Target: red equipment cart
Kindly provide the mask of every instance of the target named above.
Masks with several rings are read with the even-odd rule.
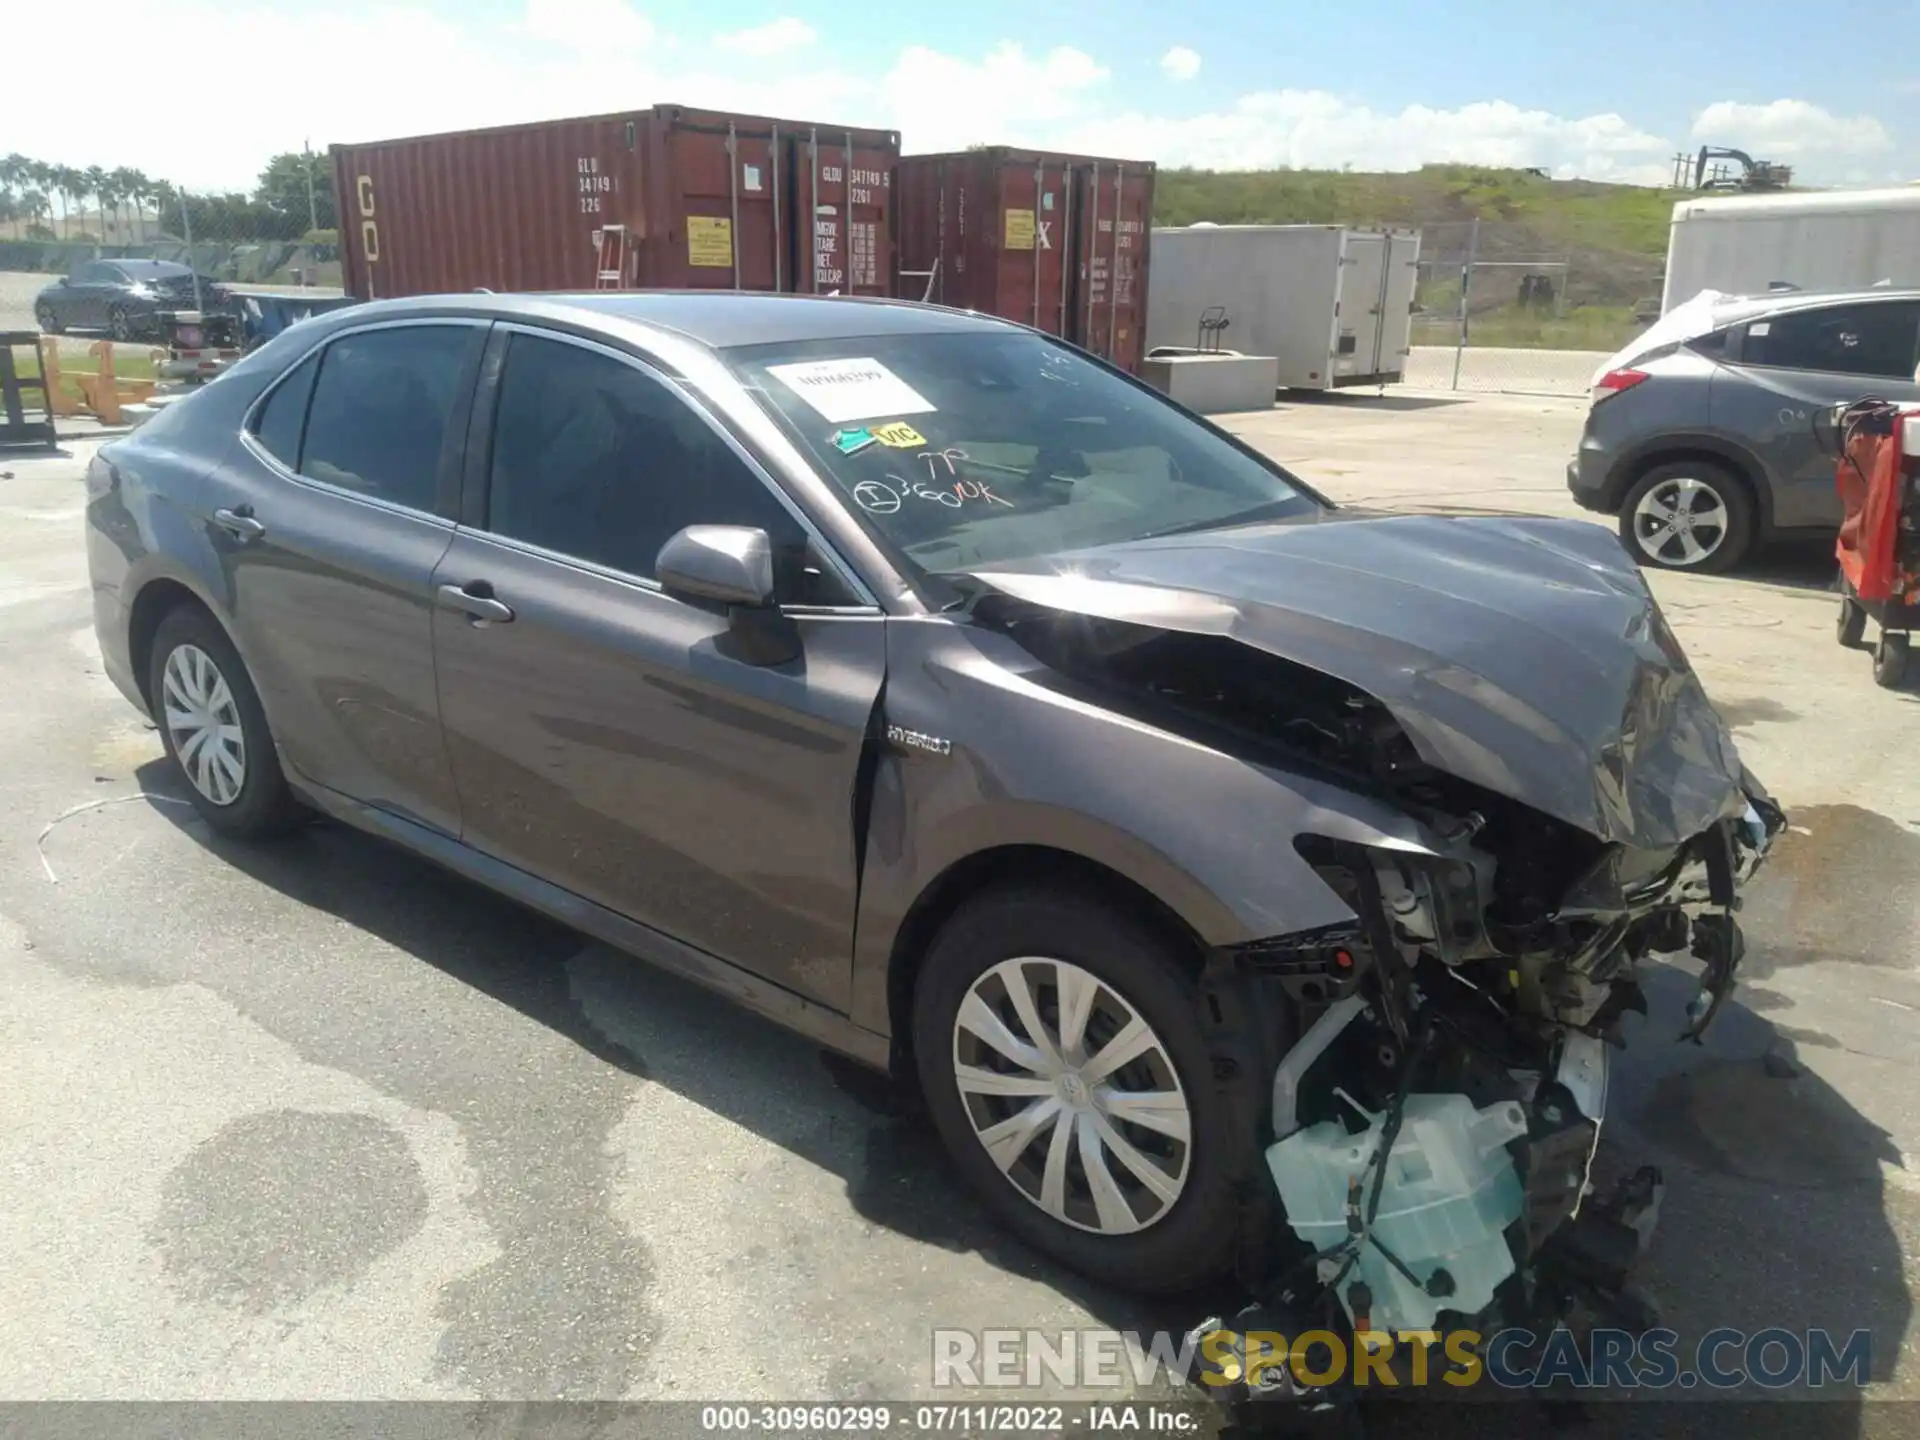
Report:
[[[1912,630],[1920,620],[1920,407],[1870,399],[1837,409],[1834,423],[1840,447],[1836,480],[1843,508],[1843,519],[1836,546],[1842,593],[1837,629],[1841,645],[1858,647],[1870,616],[1881,628],[1874,652],[1874,677],[1882,687],[1898,687],[1904,679]]]

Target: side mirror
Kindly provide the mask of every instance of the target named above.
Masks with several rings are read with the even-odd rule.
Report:
[[[768,534],[760,528],[723,525],[690,525],[671,535],[658,553],[655,569],[658,581],[670,595],[749,609],[770,609],[774,596],[774,570],[772,550]]]

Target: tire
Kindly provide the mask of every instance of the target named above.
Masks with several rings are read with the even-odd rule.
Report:
[[[1910,637],[1905,633],[1889,633],[1883,630],[1874,653],[1873,673],[1876,683],[1884,688],[1893,689],[1900,687],[1905,678],[1910,647]]]
[[[1686,460],[1657,466],[1640,477],[1628,490],[1617,513],[1622,541],[1640,566],[1703,573],[1725,573],[1746,558],[1756,538],[1755,506],[1747,486],[1727,468],[1711,462]],[[1683,528],[1676,523],[1684,514],[1692,522]]]
[[[108,316],[110,338],[119,343],[130,343],[137,338],[136,327],[124,306],[115,305],[110,308]]]
[[[52,307],[44,304],[36,307],[35,316],[37,326],[43,333],[57,336],[65,333],[65,327]]]
[[[148,691],[165,749],[187,787],[189,798],[212,829],[238,839],[262,839],[286,833],[303,822],[306,813],[289,790],[257,691],[230,638],[206,610],[185,604],[168,613],[157,627],[149,663]],[[215,715],[224,727],[240,729],[237,785],[231,768],[210,755],[205,766],[182,760],[181,746],[194,740],[191,730],[175,730],[174,714]],[[196,757],[205,754],[216,738],[211,736],[193,749]],[[182,670],[169,675],[175,660]]]
[[[1231,1176],[1246,1172],[1257,1133],[1235,1133],[1228,1105],[1212,1085],[1212,1065],[1196,1011],[1195,984],[1169,941],[1090,894],[1045,892],[1023,887],[990,892],[969,902],[947,922],[929,949],[914,992],[913,1033],[920,1079],[930,1114],[956,1166],[1001,1221],[1035,1248],[1096,1281],[1132,1291],[1171,1294],[1219,1279],[1234,1263],[1239,1198]],[[1036,1081],[960,1021],[971,999],[1001,1017],[1016,1042],[1033,1038],[1005,991],[1009,971],[1024,981],[1050,1049],[1059,1043],[1060,998],[1068,975],[1091,997],[1084,1050],[1095,1064],[1129,1012],[1147,1026],[1156,1045],[1106,1076]],[[1084,1154],[1088,1134],[1102,1135],[1094,1114],[1159,1176],[1159,1194],[1097,1137],[1099,1157],[1119,1184],[1122,1224],[1098,1204]],[[1018,1112],[1050,1105],[1054,1117],[1006,1146],[1004,1170],[979,1134]],[[1053,1089],[1012,1095],[962,1092],[961,1065],[977,1083],[982,1069]],[[1115,1116],[1116,1094],[1136,1096],[1155,1091],[1153,1126]],[[1055,1149],[1061,1150],[1056,1214],[1044,1208]],[[1167,1129],[1177,1100],[1189,1138],[1183,1143]]]
[[[1849,596],[1843,596],[1836,625],[1838,643],[1845,648],[1859,648],[1863,639],[1868,616],[1858,601]]]

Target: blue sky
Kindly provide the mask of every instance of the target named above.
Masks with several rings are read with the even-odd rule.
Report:
[[[1543,166],[1556,174],[1648,182],[1665,177],[1671,153],[1710,141],[1794,164],[1814,184],[1884,183],[1920,178],[1920,63],[1908,12],[1863,0],[1635,5],[1389,0],[1358,4],[985,0],[838,0],[830,6],[649,0],[335,0],[331,13],[304,0],[168,0],[171,31],[222,37],[225,54],[272,53],[271,86],[254,86],[212,126],[131,126],[123,109],[72,106],[57,71],[33,69],[10,107],[6,147],[73,164],[131,165],[196,186],[245,186],[268,153],[290,147],[636,107],[664,100],[898,128],[910,152],[997,141],[1222,167],[1286,164],[1381,169],[1448,159]],[[30,6],[7,26],[21,53],[71,53],[69,23],[57,7]],[[91,0],[86,14],[105,33],[148,25],[146,0]]]

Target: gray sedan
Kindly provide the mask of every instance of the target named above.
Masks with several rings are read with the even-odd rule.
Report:
[[[839,299],[691,293],[416,298],[315,316],[99,455],[88,476],[89,555],[103,657],[121,691],[156,720],[187,794],[214,831],[259,840],[322,815],[396,842],[917,1085],[961,1173],[1029,1243],[1108,1283],[1168,1291],[1309,1256],[1356,1324],[1399,1330],[1492,1308],[1587,1226],[1633,1240],[1651,1184],[1575,1211],[1601,1119],[1609,1038],[1640,1001],[1634,967],[1652,953],[1692,948],[1707,978],[1693,1025],[1710,1020],[1738,967],[1737,893],[1784,822],[1737,754],[1630,560],[1604,529],[1570,521],[1347,516],[1256,452],[1083,353],[1020,326],[928,307]]]

